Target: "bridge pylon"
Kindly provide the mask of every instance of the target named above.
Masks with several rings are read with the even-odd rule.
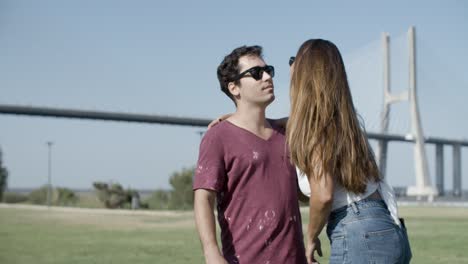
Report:
[[[390,108],[391,104],[403,101],[409,101],[411,118],[411,132],[406,136],[414,140],[414,161],[416,181],[414,186],[407,187],[407,196],[415,196],[419,199],[426,197],[431,200],[438,195],[437,189],[432,186],[428,167],[424,136],[419,111],[416,88],[416,77],[415,28],[411,26],[408,32],[409,52],[409,86],[407,90],[399,94],[393,94],[390,90],[390,58],[389,45],[390,39],[388,33],[382,33],[383,55],[384,63],[383,68],[384,102],[381,117],[381,133],[388,134],[389,119],[390,113]],[[388,145],[388,141],[384,140],[380,140],[378,145],[377,158],[382,176],[385,177],[387,160]]]

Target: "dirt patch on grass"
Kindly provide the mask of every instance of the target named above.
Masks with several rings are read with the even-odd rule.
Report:
[[[56,224],[71,225],[86,225],[96,227],[100,229],[117,230],[131,230],[140,229],[163,228],[195,228],[194,219],[192,211],[142,211],[120,210],[98,209],[73,208],[67,207],[54,207],[48,208],[44,206],[22,205],[9,205],[1,204],[0,209],[13,210],[20,218],[22,216],[30,221],[38,222],[51,222]]]

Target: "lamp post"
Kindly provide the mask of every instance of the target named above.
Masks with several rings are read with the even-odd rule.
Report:
[[[51,167],[51,154],[53,142],[49,141],[46,143],[48,147],[48,175],[47,194],[47,206],[50,207],[51,205],[52,188],[51,179],[51,172],[52,174]]]

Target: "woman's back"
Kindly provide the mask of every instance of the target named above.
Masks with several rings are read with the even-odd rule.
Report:
[[[290,89],[291,111],[287,126],[288,143],[292,162],[309,177],[299,172],[298,183],[303,192],[310,195],[309,219],[306,252],[309,262],[315,261],[314,251],[320,252],[319,234],[327,222],[327,233],[331,243],[331,252],[330,263],[408,263],[411,257],[410,249],[405,227],[400,225],[396,212],[396,204],[392,191],[381,177],[364,129],[359,120],[352,99],[343,61],[337,47],[329,41],[314,38],[304,43],[292,61],[291,68],[291,85]]]

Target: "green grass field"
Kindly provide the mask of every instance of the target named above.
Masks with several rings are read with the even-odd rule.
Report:
[[[166,263],[170,264],[185,263],[204,263],[191,212],[173,212],[169,211],[151,212],[117,212],[102,210],[62,209],[38,209],[34,207],[10,208],[0,205],[0,264],[31,263],[37,264],[66,263]],[[413,252],[413,263],[468,263],[468,251],[466,247],[468,240],[468,208],[403,207],[400,212],[406,219]],[[328,239],[322,236],[325,256],[329,254]],[[303,217],[304,228],[307,222],[307,217]],[[320,262],[327,263],[327,258],[323,257]]]

